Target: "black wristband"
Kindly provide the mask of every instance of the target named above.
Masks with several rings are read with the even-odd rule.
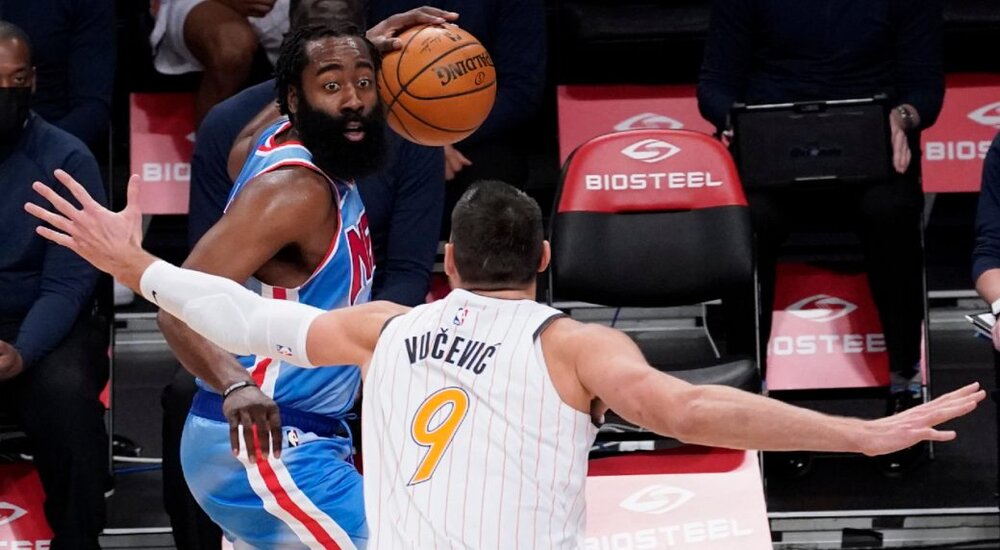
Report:
[[[248,387],[257,387],[257,385],[254,381],[250,380],[243,380],[232,384],[224,390],[222,394],[223,400],[227,398],[233,393],[241,389]]]

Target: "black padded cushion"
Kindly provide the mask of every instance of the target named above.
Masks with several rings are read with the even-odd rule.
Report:
[[[691,211],[611,214],[590,212],[568,212],[560,214],[552,236],[554,286],[559,300],[576,300],[607,305],[643,307],[661,307],[697,303],[720,298],[733,291],[745,291],[752,276],[752,243],[748,209],[741,206],[725,206]]]

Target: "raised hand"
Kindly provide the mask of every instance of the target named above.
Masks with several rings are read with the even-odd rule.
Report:
[[[139,184],[138,176],[134,175],[129,179],[126,208],[118,213],[111,212],[98,203],[87,193],[86,189],[69,174],[61,170],[55,170],[55,176],[80,203],[81,208],[76,207],[45,184],[36,181],[32,188],[48,201],[55,210],[48,210],[32,203],[25,203],[26,211],[53,227],[39,226],[36,230],[40,236],[70,249],[99,269],[111,274],[126,286],[138,291],[140,274],[155,259],[141,249],[141,212],[138,204]]]
[[[950,441],[956,437],[956,432],[948,430],[936,430],[936,426],[973,411],[986,396],[985,391],[981,390],[978,383],[973,383],[921,405],[895,415],[866,422],[868,431],[862,450],[865,455],[872,456],[886,454],[904,449],[923,441]]]
[[[377,47],[379,51],[385,53],[402,48],[402,43],[397,36],[408,28],[418,25],[427,24],[436,24],[455,21],[460,16],[456,13],[428,6],[422,6],[391,16],[371,27],[366,33],[366,37]]]

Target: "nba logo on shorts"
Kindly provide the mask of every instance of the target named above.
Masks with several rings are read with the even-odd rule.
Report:
[[[468,308],[459,308],[455,316],[452,321],[452,324],[457,327],[459,327],[463,325],[465,321],[468,314]]]
[[[283,356],[289,357],[293,355],[292,350],[290,347],[278,344],[276,347],[279,354]]]

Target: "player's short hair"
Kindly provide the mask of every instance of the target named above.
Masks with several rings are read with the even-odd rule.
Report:
[[[26,32],[16,25],[8,21],[0,20],[0,40],[15,40],[23,42],[27,47],[29,58],[28,62],[31,63],[32,49],[31,42]]]
[[[487,180],[475,184],[463,194],[452,212],[451,240],[456,267],[464,285],[479,289],[502,289],[526,286],[536,278],[541,258],[544,239],[541,210],[536,201],[523,192],[501,181]]]
[[[309,24],[294,28],[285,35],[275,67],[275,82],[277,101],[280,112],[294,119],[293,114],[289,111],[287,99],[290,87],[294,86],[301,91],[302,75],[303,71],[310,61],[306,46],[311,42],[330,37],[353,37],[363,42],[367,48],[376,72],[380,69],[382,57],[376,47],[364,36],[364,32],[352,21],[333,24]]]

